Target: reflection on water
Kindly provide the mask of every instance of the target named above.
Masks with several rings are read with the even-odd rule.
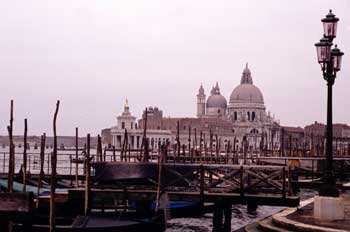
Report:
[[[261,219],[278,212],[286,207],[263,206],[259,206],[255,214],[250,214],[247,210],[247,206],[243,205],[233,205],[232,210],[232,218],[231,223],[232,227],[232,231],[238,230],[244,226],[252,223],[260,219]],[[196,218],[182,218],[172,219],[168,221],[168,227],[167,232],[207,232],[212,231],[212,224],[213,214],[212,213]],[[317,193],[313,190],[302,189],[299,195],[301,201],[313,197]]]

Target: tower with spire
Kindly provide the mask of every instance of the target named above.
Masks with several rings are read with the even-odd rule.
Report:
[[[119,115],[117,118],[117,125],[118,129],[120,129],[125,130],[123,129],[131,130],[136,129],[136,122],[135,124],[136,119],[137,118],[130,114],[128,100],[126,99],[124,106],[124,110],[122,113],[122,115]]]
[[[199,118],[205,116],[206,110],[205,112],[206,97],[203,86],[201,83],[197,96],[197,117]]]
[[[243,71],[241,79],[241,84],[253,84],[253,82],[250,70],[248,67],[248,63],[246,63],[245,69]]]

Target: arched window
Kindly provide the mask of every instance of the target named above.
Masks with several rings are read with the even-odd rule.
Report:
[[[234,121],[237,121],[237,112],[234,112]]]
[[[255,121],[255,112],[252,112],[252,121]]]
[[[249,122],[250,120],[250,112],[247,112],[248,120]]]

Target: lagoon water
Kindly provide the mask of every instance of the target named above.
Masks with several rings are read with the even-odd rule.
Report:
[[[263,218],[268,216],[279,211],[285,207],[259,206],[257,210],[256,214],[249,214],[245,205],[233,205],[232,212],[232,218],[231,222],[232,228],[231,230],[234,231],[239,229],[246,225]],[[212,224],[213,214],[209,213],[201,217],[195,218],[182,218],[172,219],[168,221],[168,227],[167,232],[212,232]]]
[[[286,207],[263,206],[259,206],[255,214],[249,214],[245,205],[233,205],[232,210],[231,230],[234,231],[238,230],[246,225],[247,225],[271,215],[276,213],[285,208]],[[212,231],[212,224],[213,214],[212,213],[196,218],[182,218],[172,219],[168,221],[168,227],[167,232],[208,232]],[[311,190],[302,189],[299,195],[301,201],[315,196],[316,192],[317,191]]]

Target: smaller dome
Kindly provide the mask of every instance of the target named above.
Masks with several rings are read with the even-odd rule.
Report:
[[[217,81],[215,87],[212,88],[211,92],[211,96],[208,97],[207,102],[207,108],[226,108],[227,106],[227,102],[225,98],[225,97],[220,94],[220,89]]]
[[[208,108],[227,108],[227,102],[225,98],[225,97],[220,94],[215,94],[208,97],[207,102],[206,104]]]

